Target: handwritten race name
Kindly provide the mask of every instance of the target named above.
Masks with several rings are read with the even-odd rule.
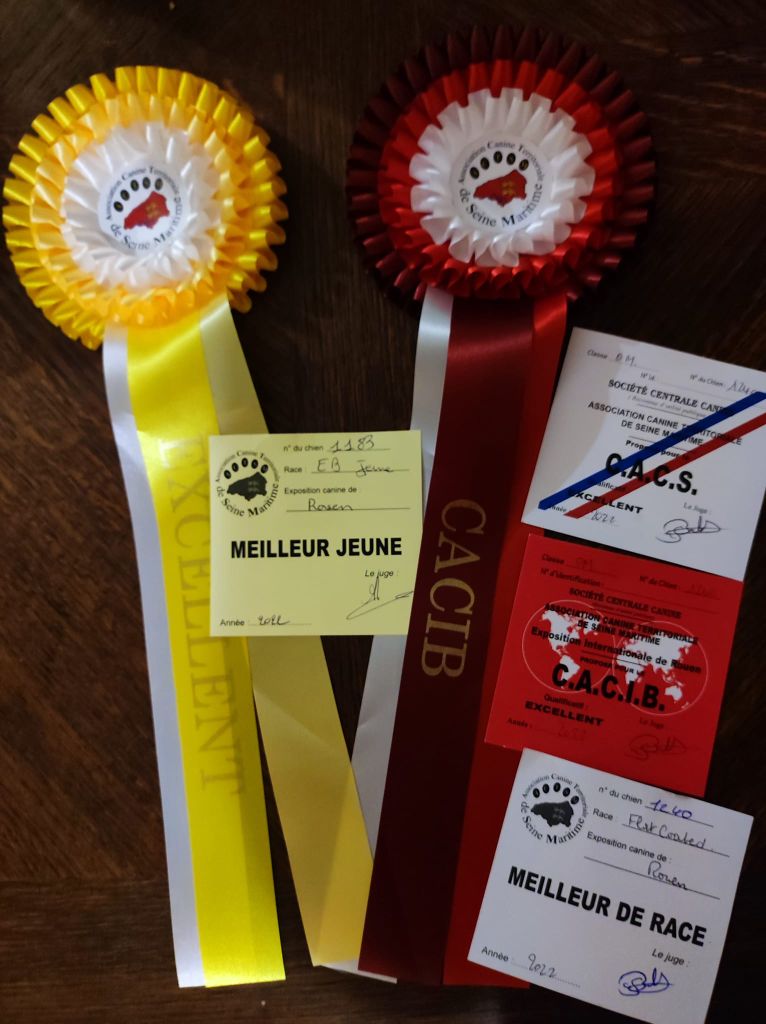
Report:
[[[231,541],[230,557],[234,559],[331,557],[329,540],[325,538],[306,539],[252,540]],[[343,538],[341,544],[331,553],[343,557],[402,556],[402,537],[372,538]]]

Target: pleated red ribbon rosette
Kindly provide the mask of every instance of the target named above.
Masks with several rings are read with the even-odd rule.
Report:
[[[605,269],[615,267],[646,219],[654,169],[644,116],[618,77],[581,47],[529,29],[517,34],[506,27],[453,35],[406,61],[370,103],[355,133],[348,164],[347,194],[364,261],[388,291],[407,302],[424,302],[418,343],[447,346],[443,391],[435,413],[438,430],[409,635],[406,641],[382,807],[359,783],[368,829],[377,846],[360,966],[366,970],[424,982],[508,984],[507,977],[468,963],[466,957],[515,772],[518,755],[483,742],[523,548],[530,529],[519,522],[548,414],[565,331],[567,302],[599,282]],[[389,665],[388,691],[375,694],[368,724],[364,705],[354,760],[358,779],[383,771],[380,737],[369,745],[382,702],[395,702],[401,658],[372,649],[381,679]],[[415,395],[429,390],[416,369]],[[415,409],[412,421],[435,414]]]

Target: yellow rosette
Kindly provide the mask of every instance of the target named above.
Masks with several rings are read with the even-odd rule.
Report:
[[[137,551],[165,829],[173,934],[180,985],[219,985],[284,978],[274,895],[253,693],[313,962],[330,963],[358,957],[371,865],[359,804],[319,639],[226,639],[209,636],[209,502],[207,438],[212,434],[266,431],[230,312],[250,309],[249,293],[265,289],[264,272],[277,266],[271,246],[283,241],[284,187],[266,135],[239,101],[213,84],[183,71],[134,66],[71,88],[36,119],[11,162],[3,216],[13,263],[33,303],[68,336],[94,350],[103,344],[107,398],[128,496]]]
[[[223,296],[240,312],[250,309],[249,292],[266,288],[262,273],[277,266],[270,246],[285,240],[279,221],[287,217],[277,158],[268,151],[268,138],[241,104],[211,83],[184,72],[152,67],[117,68],[114,82],[103,73],[92,77],[89,86],[73,86],[32,123],[36,135],[24,135],[10,164],[11,178],[6,182],[4,220],[14,266],[34,303],[67,335],[94,349],[101,344],[108,324],[145,328],[173,325]]]

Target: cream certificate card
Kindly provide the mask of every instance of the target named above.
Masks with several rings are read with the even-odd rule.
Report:
[[[421,439],[418,430],[368,433],[226,435],[210,437],[211,545],[211,636],[365,634],[407,634],[422,531]]]
[[[656,1024],[703,1024],[719,964],[752,820],[750,816],[527,749],[520,761],[469,955],[471,961],[559,992]]]

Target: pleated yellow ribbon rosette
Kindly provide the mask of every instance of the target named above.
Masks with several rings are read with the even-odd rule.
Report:
[[[209,636],[209,503],[207,438],[214,434],[266,431],[230,311],[250,309],[249,293],[265,289],[263,272],[277,267],[271,246],[283,241],[284,187],[266,135],[239,101],[213,84],[185,72],[138,66],[98,75],[55,100],[19,143],[4,190],[6,239],[19,277],[36,306],[67,335],[94,350],[103,344],[107,398],[128,496],[137,550],[164,820],[175,954],[180,985],[210,985],[283,979],[253,693],[312,961],[329,964],[358,958],[371,865],[358,799],[319,638],[223,639]]]

